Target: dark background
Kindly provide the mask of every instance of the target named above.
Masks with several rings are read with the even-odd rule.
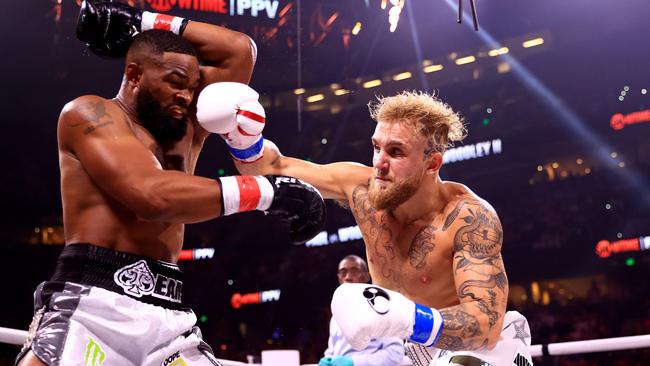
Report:
[[[333,0],[295,1],[279,0],[278,10],[290,6],[282,20],[176,10],[172,13],[237,29],[254,36],[260,51],[251,85],[261,92],[269,123],[264,135],[276,142],[285,154],[323,163],[345,160],[371,164],[370,136],[374,127],[365,105],[375,94],[389,95],[406,88],[433,91],[465,116],[470,136],[459,146],[501,138],[503,153],[446,165],[441,171],[441,178],[462,182],[494,205],[505,228],[503,253],[511,285],[511,308],[524,312],[531,324],[533,344],[650,333],[648,283],[650,256],[647,251],[614,254],[604,259],[595,254],[595,243],[650,235],[650,124],[639,123],[615,132],[608,124],[613,113],[628,114],[650,108],[650,94],[640,92],[650,88],[650,3],[646,0],[607,1],[603,0],[477,0],[481,32],[455,23],[456,11],[447,0],[408,0],[395,33],[388,32],[388,15],[377,0]],[[120,84],[122,62],[100,59],[88,53],[74,35],[78,5],[73,1],[4,1],[0,12],[3,136],[0,153],[4,161],[0,229],[4,235],[6,259],[0,273],[7,284],[0,326],[26,329],[30,321],[33,288],[51,275],[60,246],[44,244],[60,241],[61,215],[55,121],[64,103],[82,94],[114,97]],[[337,283],[335,273],[338,260],[350,253],[365,255],[361,240],[318,247],[289,246],[285,228],[255,212],[187,227],[185,248],[215,248],[214,259],[180,263],[187,275],[185,299],[200,317],[204,336],[220,357],[245,361],[245,355],[258,355],[262,349],[299,348],[302,362],[316,362],[326,347],[329,300]],[[647,351],[628,351],[553,358],[542,362],[563,365],[646,365],[650,360]],[[212,177],[236,173],[220,138],[208,140],[197,169],[197,175]],[[281,289],[281,301],[232,309],[229,302],[233,292],[245,293]],[[327,231],[355,224],[349,212],[330,203]],[[419,65],[426,60],[445,65],[442,71],[424,75]],[[509,47],[511,53],[500,57],[486,56],[495,45],[490,40]],[[2,345],[0,362],[9,363],[19,348]],[[459,67],[452,60],[467,55],[477,55],[477,62]],[[344,43],[344,36],[358,20],[363,24],[361,32]],[[329,86],[334,82],[353,92],[343,96],[333,96]],[[524,50],[522,41],[541,36],[545,44]],[[376,78],[385,80],[382,86],[366,90],[359,83]],[[389,76],[407,70],[414,73],[409,80],[392,81]],[[303,97],[323,92],[326,96],[323,102],[307,103]],[[499,74],[499,63],[508,62],[511,71]],[[321,26],[333,13],[338,15],[329,28]],[[292,91],[301,86],[308,91],[298,98]],[[143,1],[140,6],[151,11],[151,2]]]

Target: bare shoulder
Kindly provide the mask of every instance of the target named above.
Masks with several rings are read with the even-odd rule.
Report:
[[[110,128],[112,133],[125,130],[119,127],[125,127],[125,120],[123,112],[111,101],[102,97],[93,95],[86,95],[77,98],[67,103],[63,108],[60,115],[58,123],[58,129],[59,143],[64,146],[80,137],[91,135],[97,135],[96,131]]]
[[[444,211],[444,222],[441,230],[455,232],[455,245],[456,249],[470,242],[475,244],[482,243],[486,244],[497,250],[501,248],[503,234],[501,224],[497,214],[495,210],[490,203],[480,197],[464,185],[452,182],[445,182],[446,187],[449,199]]]

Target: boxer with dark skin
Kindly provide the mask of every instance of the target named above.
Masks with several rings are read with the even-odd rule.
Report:
[[[133,44],[127,54],[123,81],[117,96],[111,100],[92,95],[81,96],[65,105],[58,120],[58,143],[61,178],[61,192],[66,243],[86,243],[173,263],[177,260],[183,245],[184,224],[204,221],[221,216],[221,190],[214,180],[193,175],[198,157],[208,133],[196,123],[194,97],[206,85],[219,81],[249,82],[255,62],[249,37],[244,34],[206,23],[190,22],[182,35],[196,50],[197,55],[187,54],[193,51],[156,53],[144,42]],[[45,365],[30,351],[19,365]]]
[[[206,23],[190,22],[183,35],[198,51],[198,57],[172,51],[155,56],[145,44],[132,48],[127,55],[123,81],[117,96],[111,99],[88,95],[77,98],[64,107],[58,122],[58,139],[61,175],[61,188],[66,242],[85,242],[175,263],[181,249],[185,224],[216,218],[220,212],[218,185],[213,180],[192,175],[207,134],[196,122],[193,98],[205,85],[218,81],[236,81],[247,83],[251,76],[254,64],[249,39],[246,35]],[[206,202],[218,203],[213,205],[200,204]]]
[[[249,36],[217,26],[140,10],[121,3],[107,1],[82,4],[77,31],[93,52],[118,58],[126,54],[123,80],[116,97],[109,99],[93,95],[84,95],[66,104],[59,117],[57,134],[61,177],[61,191],[66,246],[60,256],[52,279],[39,285],[35,293],[35,313],[27,340],[18,357],[19,365],[64,364],[109,359],[111,364],[161,364],[162,360],[178,357],[208,365],[218,364],[195,326],[196,316],[182,302],[182,272],[175,265],[182,249],[185,224],[200,222],[243,211],[261,210],[289,224],[289,237],[294,242],[304,242],[317,233],[324,222],[324,204],[319,192],[290,177],[224,177],[217,180],[193,175],[199,155],[208,134],[196,121],[196,96],[205,86],[218,81],[250,82],[257,50]],[[141,338],[151,338],[148,346],[136,345]],[[159,28],[142,29],[146,21]],[[132,328],[146,333],[133,336]]]

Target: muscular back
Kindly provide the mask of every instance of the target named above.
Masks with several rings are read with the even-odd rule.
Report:
[[[163,151],[150,134],[140,125],[134,122],[124,110],[114,101],[95,96],[83,96],[69,103],[64,109],[59,120],[58,131],[59,158],[61,175],[61,189],[66,243],[84,242],[173,262],[182,248],[184,224],[156,220],[146,214],[147,203],[140,209],[138,200],[130,196],[128,190],[139,194],[146,190],[147,180],[137,178],[151,170],[174,170],[192,174],[205,137],[195,133],[195,127],[189,124],[184,138],[169,151]],[[134,174],[137,169],[142,171]]]

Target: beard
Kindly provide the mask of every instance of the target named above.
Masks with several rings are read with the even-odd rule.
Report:
[[[183,115],[180,119],[172,117],[169,113],[165,111],[149,90],[145,89],[141,89],[137,96],[136,112],[141,123],[152,135],[159,144],[163,150],[169,150],[186,135],[189,119],[187,115]],[[181,106],[187,108],[187,106],[183,105]]]
[[[378,187],[375,180],[371,178],[368,193],[368,199],[373,208],[377,210],[385,210],[392,211],[412,197],[421,185],[424,174],[412,176],[396,181],[384,188]]]

